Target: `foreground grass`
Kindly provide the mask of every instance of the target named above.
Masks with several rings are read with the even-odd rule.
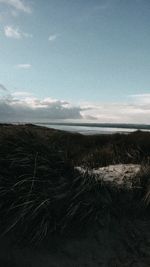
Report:
[[[138,132],[127,135],[119,134],[111,135],[85,136],[30,125],[19,126],[7,125],[0,125],[0,132],[0,226],[2,235],[12,234],[17,239],[21,239],[21,241],[34,243],[39,242],[44,239],[49,235],[55,234],[59,235],[77,233],[93,230],[98,227],[109,224],[110,218],[132,217],[149,216],[150,196],[150,172],[149,168],[150,150],[150,134],[146,133]],[[100,183],[86,173],[82,175],[73,167],[78,164],[88,167],[102,166],[118,162],[121,163],[140,163],[144,166],[139,175],[137,188],[133,191],[125,189],[118,189],[114,187]]]

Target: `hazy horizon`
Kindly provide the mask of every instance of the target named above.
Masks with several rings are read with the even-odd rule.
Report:
[[[59,121],[105,123],[127,123],[150,124],[150,56],[149,52],[150,42],[150,2],[146,0],[93,0],[82,1],[64,0],[0,0],[0,121],[13,122],[58,120]]]

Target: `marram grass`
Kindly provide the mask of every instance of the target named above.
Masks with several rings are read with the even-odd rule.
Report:
[[[75,233],[83,231],[89,231],[97,226],[100,227],[109,223],[109,218],[113,217],[130,215],[136,212],[136,208],[144,199],[146,208],[150,206],[149,172],[148,168],[141,174],[140,181],[142,188],[136,192],[129,192],[125,189],[119,190],[116,188],[97,181],[87,172],[83,175],[73,168],[77,160],[77,152],[79,152],[79,142],[76,153],[73,147],[74,154],[68,156],[73,145],[73,137],[77,143],[76,135],[73,135],[65,133],[66,138],[62,140],[64,133],[33,126],[7,126],[1,128],[0,135],[0,223],[1,235],[12,234],[16,239],[34,243],[41,241],[51,234],[63,235],[65,233]],[[85,163],[85,157],[82,145],[84,137],[77,136],[82,139],[80,146],[82,153],[79,153],[80,163]],[[116,145],[111,145],[112,149],[111,153],[105,153],[105,159],[110,156],[116,154]],[[100,136],[100,142],[96,136],[97,150],[102,141]],[[111,142],[104,136],[104,143]],[[92,145],[95,150],[95,144],[91,136]],[[132,155],[137,152],[138,147]],[[129,198],[131,201],[129,205]]]

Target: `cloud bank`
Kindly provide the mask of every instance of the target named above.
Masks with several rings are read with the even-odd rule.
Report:
[[[143,94],[139,95],[131,96],[131,103],[115,103],[107,104],[98,103],[100,104],[90,103],[81,103],[77,106],[67,101],[54,99],[50,98],[40,99],[34,96],[30,93],[22,91],[11,93],[4,94],[6,95],[0,97],[0,122],[45,122],[54,120],[68,120],[72,121],[74,120],[83,122],[87,122],[95,121],[93,122],[126,123],[137,123],[150,124],[150,94]],[[0,83],[0,91],[6,92],[7,89]]]
[[[62,120],[69,119],[71,120],[76,119],[80,119],[82,118],[80,112],[81,111],[80,107],[76,107],[72,105],[68,102],[66,101],[48,98],[41,100],[37,98],[26,92],[16,92],[0,98],[0,122],[41,122],[53,120]]]

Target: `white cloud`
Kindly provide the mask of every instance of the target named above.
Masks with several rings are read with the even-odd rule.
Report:
[[[135,102],[143,104],[150,104],[150,93],[147,93],[143,94],[137,94],[129,96],[135,101]]]
[[[40,99],[28,92],[22,91],[18,91],[10,94],[6,96],[0,97],[0,121],[27,121],[31,122],[38,121],[44,122],[52,120],[69,120],[73,121],[74,119],[82,122],[86,121],[90,121],[110,123],[137,123],[150,124],[150,104],[146,102],[138,102],[136,96],[133,99],[133,103],[105,103],[87,103],[89,102],[80,103],[80,105],[74,105],[68,101],[55,99],[49,97],[42,99]],[[142,94],[138,96],[142,98],[146,97],[150,97],[150,94]],[[5,86],[1,85],[1,90],[5,90]]]
[[[11,93],[11,96],[14,98],[19,98],[32,97],[33,96],[32,93],[31,93],[24,91],[18,91]]]
[[[31,13],[31,8],[27,3],[27,1],[17,0],[0,0],[0,4],[1,3],[5,4],[19,11],[22,11],[26,13]]]
[[[19,29],[19,27],[16,27],[16,28],[12,26],[7,25],[7,26],[4,27],[4,33],[6,37],[15,39],[19,39],[32,37],[32,35],[24,32]]]
[[[58,37],[60,35],[56,34],[53,34],[49,36],[48,40],[51,42],[55,41]]]
[[[41,100],[35,97],[31,94],[27,92],[21,92],[23,91],[19,92],[15,92],[6,96],[7,97],[1,97],[0,100],[0,121],[3,122],[11,122],[15,121],[22,122],[29,122],[40,121],[42,122],[50,120],[59,120],[72,119],[70,120],[77,119],[81,119],[81,116],[80,111],[81,111],[80,107],[74,106],[66,101],[49,98],[46,98]]]
[[[11,26],[5,26],[4,29],[5,36],[9,38],[20,39],[21,38],[21,34],[18,28],[14,28]]]
[[[141,104],[134,102],[136,103],[131,104],[127,103],[123,104],[119,103],[101,104],[102,103],[96,104],[92,104],[92,103],[88,105],[81,104],[82,109],[81,113],[82,117],[84,120],[88,120],[93,119],[98,122],[119,123],[141,123],[150,124],[150,105],[146,104]]]
[[[19,64],[15,66],[18,68],[21,69],[29,69],[33,66],[30,64]]]

